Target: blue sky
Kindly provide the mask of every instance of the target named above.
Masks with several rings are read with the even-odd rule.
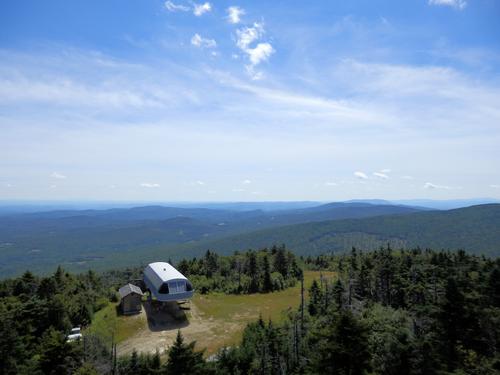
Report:
[[[458,198],[487,197],[500,198],[500,4],[497,0],[318,1],[155,1],[7,1],[0,2],[0,199],[243,201],[268,200],[337,200],[359,198]]]

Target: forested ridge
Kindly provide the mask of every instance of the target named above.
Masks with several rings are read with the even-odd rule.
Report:
[[[40,278],[28,272],[21,277],[2,281],[0,287],[0,372],[7,374],[65,374],[69,373],[168,374],[480,374],[494,374],[500,372],[500,260],[469,254],[463,251],[449,252],[417,249],[394,251],[389,246],[369,253],[354,249],[347,255],[296,258],[283,247],[276,247],[269,250],[240,253],[225,258],[208,251],[203,258],[184,260],[175,265],[190,275],[198,291],[234,293],[270,292],[301,280],[300,268],[335,271],[337,278],[320,277],[302,297],[304,302],[297,310],[288,310],[285,320],[278,322],[259,320],[248,325],[238,346],[230,347],[207,359],[180,335],[165,356],[134,353],[130,356],[114,358],[109,347],[93,335],[84,335],[85,341],[67,343],[64,336],[72,325],[87,325],[100,306],[115,298],[116,288],[123,280],[137,277],[137,268],[100,274],[90,272],[79,275],[69,274],[60,268],[50,277]],[[249,268],[255,259],[256,270]]]
[[[494,257],[500,255],[497,245],[500,241],[500,204],[487,204],[445,211],[418,210],[412,207],[346,202],[327,204],[310,208],[286,210],[277,212],[212,210],[159,207],[138,207],[126,210],[52,212],[5,216],[0,216],[0,278],[19,276],[28,267],[35,273],[50,273],[58,263],[76,273],[90,269],[100,271],[135,265],[167,257],[179,261],[183,258],[203,256],[207,249],[216,249],[216,253],[228,255],[237,249],[256,249],[270,247],[274,244],[286,243],[298,255],[317,255],[333,252],[338,253],[348,251],[352,246],[372,251],[388,243],[395,248],[429,247],[435,249],[457,250],[463,248],[475,254],[483,254]]]

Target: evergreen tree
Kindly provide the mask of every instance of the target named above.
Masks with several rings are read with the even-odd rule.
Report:
[[[177,335],[175,342],[168,350],[168,360],[165,366],[166,374],[187,375],[193,375],[204,374],[205,365],[202,352],[198,352],[194,351],[195,341],[186,345],[179,329]]]
[[[500,308],[500,272],[499,268],[494,268],[489,277],[488,282],[488,293],[490,297],[489,299],[489,303],[493,306],[499,308]]]
[[[275,255],[274,262],[274,269],[278,272],[285,278],[287,277],[288,271],[288,262],[286,252],[286,250],[284,246],[280,246],[277,250]]]
[[[316,315],[320,312],[323,300],[323,297],[322,292],[319,286],[317,281],[313,280],[312,284],[309,290],[309,296],[308,311],[311,316],[315,316]]]
[[[271,278],[270,266],[269,261],[267,254],[263,256],[263,276],[262,291],[265,292],[271,292],[273,289],[273,284]]]
[[[328,320],[319,325],[315,333],[316,338],[313,343],[314,350],[311,353],[311,360],[310,369],[313,374],[330,374],[363,375],[370,367],[370,356],[368,342],[367,328],[348,310],[344,310],[333,317],[333,321]]]
[[[444,348],[445,359],[447,363],[448,370],[451,371],[457,367],[458,361],[458,351],[457,344],[459,343],[464,325],[463,325],[466,312],[465,309],[465,299],[463,295],[460,291],[454,278],[448,278],[445,291],[445,299],[439,315],[439,319],[442,335],[441,340],[443,344]]]
[[[344,305],[344,288],[339,278],[335,283],[332,292],[334,302],[337,309],[342,309]]]
[[[248,272],[250,276],[251,280],[249,287],[249,292],[251,293],[255,293],[259,291],[259,275],[257,262],[257,258],[255,252],[251,251],[249,251],[247,257],[248,255]]]

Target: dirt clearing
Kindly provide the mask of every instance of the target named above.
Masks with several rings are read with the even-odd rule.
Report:
[[[185,307],[181,308],[176,305],[167,306],[167,310],[156,310],[147,301],[143,305],[143,310],[140,314],[125,318],[138,320],[132,325],[139,327],[134,333],[118,344],[117,350],[119,355],[130,354],[134,348],[139,352],[146,352],[153,353],[158,350],[162,353],[172,344],[179,328],[187,342],[197,341],[196,349],[206,349],[206,355],[213,354],[223,347],[237,344],[247,323],[256,320],[261,315],[265,319],[279,320],[283,318],[285,310],[298,308],[300,301],[300,284],[296,286],[283,291],[265,294],[241,295],[228,295],[220,294],[196,295]],[[320,272],[309,271],[305,272],[305,287],[308,288],[314,278],[320,279]],[[323,271],[322,276],[330,278],[334,275]]]

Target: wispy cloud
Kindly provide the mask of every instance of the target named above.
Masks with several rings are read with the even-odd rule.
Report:
[[[160,186],[160,184],[156,183],[144,182],[140,184],[141,187],[148,188],[159,188]]]
[[[496,184],[495,184],[488,185],[492,188],[495,188],[496,189],[500,188],[500,185]]]
[[[428,182],[423,185],[424,189],[442,189],[449,190],[452,188],[448,186],[434,184],[429,182]]]
[[[171,12],[175,12],[179,11],[186,12],[190,10],[190,8],[191,7],[180,4],[176,4],[171,1],[166,1],[164,4],[166,9],[170,11]]]
[[[447,6],[452,7],[456,9],[463,10],[467,5],[467,1],[465,0],[430,0],[428,1],[429,5],[443,6]]]
[[[369,178],[368,177],[365,173],[360,171],[356,171],[355,173],[354,171],[354,176],[358,178],[359,179],[365,180]]]
[[[391,172],[391,169],[385,168],[387,169],[384,169],[380,170],[381,173],[385,173],[386,174]]]
[[[245,13],[244,9],[241,8],[237,6],[232,6],[226,9],[226,11],[228,15],[227,18],[229,23],[234,24],[238,24],[241,20],[241,15],[242,17]]]
[[[325,182],[325,185],[328,186],[337,186],[338,184],[334,182]]]
[[[408,180],[413,180],[414,178],[414,177],[409,175],[408,175],[401,176],[401,179]]]
[[[218,45],[214,39],[210,39],[201,37],[197,32],[191,39],[191,44],[197,47],[204,48],[214,48]]]
[[[373,175],[376,177],[383,179],[388,179],[389,177],[388,175],[380,172],[373,172]]]
[[[51,175],[52,178],[59,179],[67,179],[67,176],[66,176],[62,174],[57,172],[53,172]]]
[[[196,183],[197,185],[201,186],[205,185],[205,182],[200,180],[197,180]]]
[[[65,105],[78,103],[79,106],[131,107],[157,106],[161,104],[158,101],[139,92],[130,91],[125,88],[97,87],[88,85],[68,79],[60,78],[43,80],[43,78],[39,78],[29,79],[21,77],[17,77],[13,79],[2,80],[0,76],[0,100],[7,102],[21,101],[30,102],[41,102],[59,104]]]
[[[193,14],[198,17],[206,13],[211,11],[212,8],[210,3],[208,2],[206,2],[202,4],[193,4]]]
[[[246,179],[242,181],[242,184],[247,185],[252,183],[252,181],[248,179]]]

